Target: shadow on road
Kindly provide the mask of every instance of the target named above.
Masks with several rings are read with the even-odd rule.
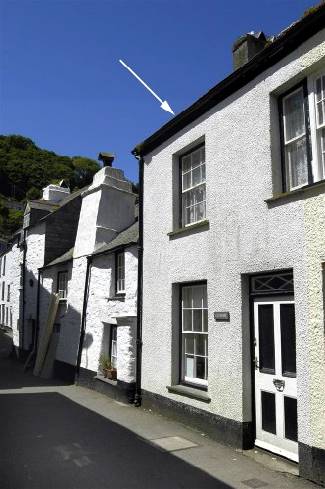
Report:
[[[162,450],[123,427],[93,412],[58,393],[0,394],[0,417],[2,424],[0,443],[0,471],[1,489],[125,489],[129,488],[150,489],[172,489],[176,488],[197,489],[231,489],[231,487],[169,453]]]

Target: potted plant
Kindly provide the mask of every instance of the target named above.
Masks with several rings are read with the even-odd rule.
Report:
[[[113,367],[111,362],[108,356],[104,355],[101,355],[100,357],[99,366],[100,364],[100,369],[103,373],[104,377],[112,380],[116,380],[117,378],[117,372],[116,368]]]

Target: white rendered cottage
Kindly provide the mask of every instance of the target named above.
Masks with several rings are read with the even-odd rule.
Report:
[[[114,397],[132,400],[134,394],[135,370],[136,302],[137,290],[137,251],[138,229],[135,213],[135,204],[136,196],[132,191],[132,186],[121,170],[106,165],[94,177],[93,182],[82,194],[82,203],[74,247],[45,266],[41,268],[40,314],[39,319],[40,341],[47,327],[51,302],[55,294],[60,295],[48,352],[51,358],[44,362],[45,375],[53,375],[72,380],[77,372],[77,383],[105,392]],[[105,378],[100,363],[103,356],[109,361],[116,372],[114,380]],[[46,368],[50,362],[51,368]]]
[[[239,448],[261,447],[299,462],[301,475],[317,482],[325,482],[325,388],[324,292],[325,228],[325,10],[324,5],[267,43],[263,34],[244,36],[234,47],[235,65],[245,62],[217,86],[134,149],[133,153],[140,159],[143,173],[143,214],[142,393],[144,405],[171,413],[197,426],[219,440]]]

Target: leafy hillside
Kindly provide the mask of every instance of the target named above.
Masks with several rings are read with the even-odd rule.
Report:
[[[23,202],[27,199],[36,199],[41,197],[42,189],[50,183],[56,183],[63,178],[69,185],[71,190],[83,187],[91,182],[93,175],[101,168],[97,162],[88,158],[80,156],[71,157],[58,155],[53,152],[39,148],[31,139],[18,135],[0,136],[0,235],[9,235],[21,225],[23,211],[12,208],[9,204],[12,199]]]

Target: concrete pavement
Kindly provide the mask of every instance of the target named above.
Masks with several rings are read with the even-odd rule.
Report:
[[[31,372],[24,374],[22,365],[8,358],[0,358],[0,489],[106,489],[110,488],[169,489],[179,488],[194,489],[245,489],[249,488],[288,489],[316,489],[316,485],[300,479],[294,474],[296,467],[258,451],[248,456],[237,450],[220,445],[199,432],[171,420],[148,411],[114,401],[101,394],[78,386],[43,380],[33,377]],[[253,459],[260,456],[259,462]]]

